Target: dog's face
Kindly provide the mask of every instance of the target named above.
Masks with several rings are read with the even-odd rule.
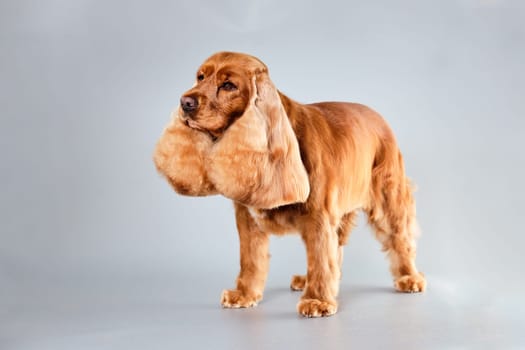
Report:
[[[219,136],[237,119],[241,116],[249,105],[251,96],[255,93],[252,79],[255,75],[268,72],[266,66],[257,58],[243,54],[227,52],[220,52],[207,59],[197,71],[195,85],[182,96],[179,112],[187,125],[195,129],[206,131],[215,137]]]
[[[255,57],[238,53],[222,52],[209,57],[197,71],[197,81],[194,87],[182,96],[180,107],[158,142],[154,156],[157,169],[165,176],[176,191],[182,194],[200,196],[219,193],[245,205],[265,209],[306,201],[310,191],[308,175],[301,159],[299,144],[279,94],[269,77],[267,67]]]

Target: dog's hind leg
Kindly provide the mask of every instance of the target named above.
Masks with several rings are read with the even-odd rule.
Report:
[[[369,222],[374,229],[378,239],[387,253],[390,260],[390,268],[394,281],[395,288],[402,292],[423,292],[426,287],[426,281],[422,273],[418,272],[415,263],[416,251],[415,238],[417,229],[415,204],[410,184],[404,173],[403,161],[400,153],[396,151],[396,154],[392,155],[374,170],[373,184],[371,205],[366,210]]]

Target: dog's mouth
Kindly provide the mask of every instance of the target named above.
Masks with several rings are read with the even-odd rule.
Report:
[[[185,124],[189,127],[196,130],[201,131],[207,131],[201,127],[198,123],[191,119],[184,119]]]
[[[215,142],[220,135],[221,134],[217,134],[212,131],[203,128],[195,121],[191,119],[183,119],[185,125],[195,130],[202,132],[206,134]]]

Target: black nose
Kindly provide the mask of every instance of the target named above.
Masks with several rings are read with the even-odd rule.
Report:
[[[192,112],[196,110],[198,106],[198,102],[194,97],[188,96],[183,96],[180,101],[181,107],[183,110],[183,111],[187,113]]]

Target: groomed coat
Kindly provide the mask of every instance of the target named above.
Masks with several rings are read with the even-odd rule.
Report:
[[[380,115],[366,106],[354,103],[330,102],[303,104],[293,101],[275,88],[269,77],[266,65],[255,57],[240,53],[220,52],[208,58],[198,70],[196,84],[181,97],[181,105],[158,142],[154,155],[156,167],[178,193],[193,196],[221,194],[233,200],[240,241],[241,268],[235,289],[222,292],[221,303],[226,308],[252,307],[261,300],[268,270],[268,255],[269,234],[299,232],[306,246],[307,258],[307,274],[292,276],[291,290],[304,290],[296,310],[305,317],[329,316],[337,311],[337,297],[341,273],[342,247],[346,242],[358,210],[363,210],[390,260],[390,267],[396,290],[404,292],[422,292],[426,286],[425,279],[415,266],[415,235],[417,228],[412,190],[404,169],[403,159],[392,131]]]

